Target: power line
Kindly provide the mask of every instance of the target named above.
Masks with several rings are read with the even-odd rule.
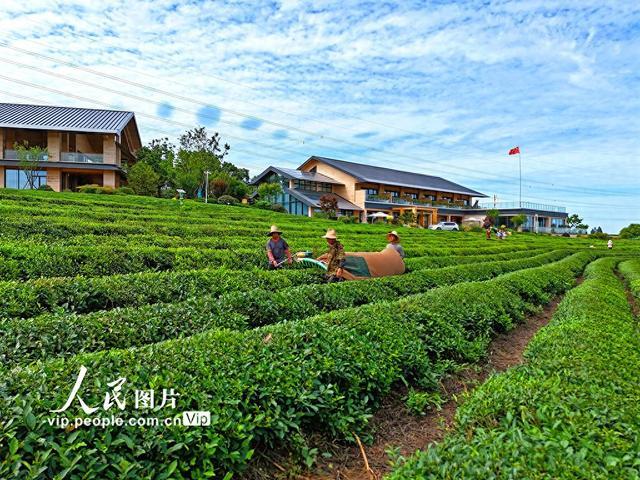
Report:
[[[208,104],[196,99],[136,82],[113,75],[77,65],[72,62],[52,57],[11,45],[5,41],[0,41],[0,46],[50,61],[61,64],[102,77],[134,86],[192,103],[201,106],[213,106],[222,111],[248,119],[252,119],[284,129],[291,130],[324,140],[328,140],[358,148],[362,148],[388,154],[398,155],[414,161],[425,161],[425,158],[418,159],[412,156],[389,152],[383,149],[360,143],[333,137],[286,124],[269,120],[259,116],[248,114],[214,104]],[[428,162],[456,170],[469,171],[479,173],[485,173],[478,170],[453,166],[433,160],[428,160]],[[534,183],[552,185],[547,182],[532,181]],[[416,135],[425,136],[417,132],[411,132]],[[495,152],[484,151],[494,156]],[[32,43],[41,43],[30,40],[25,40]],[[135,73],[142,74],[134,70],[127,69]],[[24,64],[20,64],[28,68],[33,68]],[[516,178],[507,176],[503,178]],[[10,62],[18,63],[14,61],[8,60]],[[204,114],[208,118],[213,118]],[[216,118],[220,122],[225,122]]]
[[[157,103],[147,98],[106,87],[72,77],[45,69],[4,58],[0,58],[0,60],[20,67],[33,70],[70,81],[106,91],[122,96],[126,96],[142,102],[150,102],[157,106]],[[152,91],[175,96],[182,98],[188,98],[179,95],[175,95],[170,92],[166,92],[152,87],[148,87],[142,84],[99,72],[87,69],[90,73],[108,78],[116,79],[140,88],[146,88]],[[345,143],[349,145],[367,149],[367,148],[384,153],[391,154],[391,152],[357,143],[343,141],[332,137],[322,137],[332,141]],[[478,170],[467,168],[454,166],[444,164],[445,168],[464,171],[467,178],[479,178],[473,175],[469,175],[467,172],[485,173]],[[580,193],[588,190],[601,194],[614,193],[605,190],[584,188],[565,187],[561,189],[567,191],[573,190]],[[8,47],[21,51],[45,58],[52,61],[56,61],[56,59],[33,52],[15,47]],[[532,180],[527,182],[543,185],[549,185],[557,189],[554,184]],[[411,156],[394,153],[394,155],[399,155],[418,162],[424,160]],[[217,121],[236,127],[235,123],[215,118]],[[195,112],[178,107],[174,107],[179,111],[192,114]],[[297,129],[301,132],[314,135],[314,133],[301,129]],[[74,66],[70,62],[60,61],[63,63]],[[191,102],[199,104],[198,101],[190,99]],[[513,177],[504,176],[501,178],[510,179]],[[430,162],[442,165],[442,162]],[[378,161],[386,162],[386,160],[378,159]],[[482,176],[481,179],[486,180],[486,176]],[[83,67],[73,67],[85,70]],[[284,126],[284,124],[275,124],[279,126]],[[250,118],[261,119],[255,116]],[[270,148],[279,148],[272,145]],[[166,122],[169,119],[161,119]],[[403,162],[395,162],[403,165]],[[331,148],[337,151],[339,149]],[[233,137],[231,134],[227,136]]]
[[[9,45],[7,42],[0,42],[0,46],[4,45],[6,48],[10,48],[25,53],[39,56],[43,58],[47,58],[55,62],[64,63],[75,68],[82,69],[96,75],[105,76],[120,81],[124,81],[121,78],[100,72],[84,67],[80,67],[72,63],[50,57],[34,52]],[[423,133],[402,129],[396,126],[368,120],[351,115],[345,114],[345,112],[337,112],[334,110],[333,112],[341,116],[356,119],[362,122],[375,124],[400,131],[427,138]],[[273,122],[264,118],[239,112],[216,105],[213,105],[222,110],[234,114],[245,116],[245,118],[253,118],[265,123],[280,125],[285,129],[301,131],[296,127],[277,122]],[[324,136],[313,132],[307,133],[321,139],[325,139],[349,144],[362,148],[371,149],[386,153],[384,150],[347,141]],[[233,84],[257,91],[260,91],[254,87],[247,85],[221,77],[216,76],[209,73],[200,71],[199,75],[213,78],[220,81]],[[182,96],[177,96],[173,93],[140,84],[137,85],[141,88],[153,89],[167,95],[204,105],[201,101]],[[85,38],[93,42],[98,42],[95,35],[91,36],[81,32],[74,30],[73,35]],[[122,66],[117,67],[140,75],[144,75],[155,79],[158,78],[143,72],[138,71]],[[576,188],[576,192],[582,192],[586,190],[592,191],[595,193],[602,193],[606,194],[610,192],[591,188]],[[23,38],[20,40],[39,45],[49,48],[49,45],[31,39]],[[314,121],[327,124],[327,123],[321,120],[313,120],[313,117],[281,111],[281,113],[299,116],[305,118],[310,118]],[[543,185],[556,186],[551,183],[531,180],[528,182]],[[432,160],[431,163],[443,165],[449,168],[458,169],[461,167],[451,166]],[[277,109],[250,102],[244,102],[246,103],[277,111]],[[477,150],[482,151],[492,156],[496,155],[495,151],[481,150],[476,148]],[[453,152],[457,155],[459,152],[441,147],[437,147],[441,150]],[[29,19],[22,19],[35,25],[36,22]],[[536,162],[551,165],[551,163],[538,160]],[[468,169],[464,169],[465,171],[472,171],[479,172],[478,170]],[[316,107],[309,102],[304,101],[305,104]],[[143,58],[150,58],[140,54],[138,57]],[[36,24],[40,27],[42,26],[42,21]],[[412,157],[404,156],[413,160],[417,160]],[[332,111],[324,106],[323,107],[325,110]],[[152,59],[162,58],[157,56]],[[466,175],[470,178],[476,178],[471,176]],[[417,161],[424,161],[424,159],[420,159]],[[64,25],[73,26],[65,23]],[[573,187],[564,187],[568,189]]]
[[[70,93],[29,82],[8,77],[0,74],[0,78],[12,82],[42,90],[76,99],[81,101],[95,104],[108,108],[113,108],[112,105],[89,98]],[[163,122],[168,123],[188,129],[193,128],[193,125],[148,114],[138,112],[138,115],[144,117]],[[276,149],[291,152],[299,156],[300,152],[275,146],[253,141],[247,143],[252,143],[270,149]],[[226,134],[224,135],[245,142],[245,139],[233,135]],[[602,206],[608,206],[614,208],[618,208],[622,205],[606,205],[602,204]],[[564,200],[563,203],[577,203]],[[548,201],[548,199],[538,198],[539,200]],[[279,161],[279,158],[271,157]],[[536,197],[527,197],[536,199]],[[596,205],[600,206],[601,204]]]

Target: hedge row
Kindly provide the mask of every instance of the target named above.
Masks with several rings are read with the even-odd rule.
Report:
[[[557,251],[526,259],[491,262],[415,272],[401,276],[335,284],[303,285],[275,291],[271,289],[238,290],[218,297],[207,295],[172,304],[147,305],[137,308],[116,309],[84,315],[68,314],[61,315],[51,314],[29,319],[0,320],[0,363],[6,367],[61,356],[67,356],[90,351],[137,346],[190,335],[214,328],[228,328],[241,330],[286,320],[299,320],[323,311],[331,311],[376,302],[397,300],[400,296],[423,292],[431,288],[467,281],[485,280],[507,272],[542,265],[566,257],[569,253]]]
[[[83,277],[38,279],[25,282],[0,282],[0,318],[32,317],[45,312],[57,310],[83,313],[122,306],[136,306],[152,303],[163,303],[181,301],[193,296],[206,294],[216,296],[227,292],[255,288],[273,289],[320,282],[322,278],[322,271],[315,269],[290,270],[273,272],[258,269],[236,270],[222,268],[176,272],[170,271],[141,273],[90,278]]]
[[[58,473],[80,478],[154,477],[199,478],[244,470],[257,447],[266,450],[283,446],[305,451],[305,437],[319,432],[334,437],[350,437],[352,432],[363,434],[369,417],[392,387],[401,381],[431,389],[450,362],[476,360],[483,355],[492,331],[508,328],[530,308],[526,299],[547,297],[571,286],[575,275],[592,257],[588,254],[577,254],[550,265],[512,273],[491,281],[454,285],[389,303],[381,303],[337,311],[296,322],[287,322],[242,332],[215,330],[191,337],[133,349],[87,354],[13,370],[12,374],[0,377],[0,457],[0,477],[26,478],[36,472],[43,478],[52,478]],[[205,428],[121,426],[118,430],[92,426],[79,428],[70,434],[46,421],[65,401],[82,364],[89,372],[82,386],[82,399],[90,406],[102,404],[106,383],[121,377],[128,378],[122,393],[131,395],[131,389],[175,388],[180,395],[176,410],[158,410],[157,415],[179,415],[181,410],[211,411],[211,425]],[[77,403],[60,415],[83,416]],[[126,414],[135,417],[150,413],[127,407]]]
[[[549,325],[538,333],[526,351],[527,364],[491,378],[471,395],[458,411],[456,432],[441,443],[417,454],[393,473],[389,479],[522,478],[553,478],[616,479],[640,477],[640,390],[637,385],[640,366],[640,336],[626,299],[623,285],[612,272],[617,259],[601,259],[588,266],[584,283],[566,295]]]
[[[33,279],[37,278],[81,276],[97,276],[132,273],[144,271],[185,270],[200,268],[225,266],[231,268],[251,267],[264,265],[266,258],[262,244],[264,238],[254,238],[252,248],[240,248],[234,244],[230,251],[227,243],[220,243],[218,248],[208,249],[190,247],[176,248],[164,248],[151,246],[113,245],[87,246],[70,246],[9,243],[0,244],[0,281]],[[409,256],[418,256],[422,254],[430,256],[477,254],[479,250],[486,255],[505,252],[500,248],[486,248],[482,250],[473,248],[443,249],[426,249],[422,247],[417,247],[407,251]],[[378,250],[385,247],[384,238],[364,245],[364,250]],[[323,250],[317,239],[314,243],[316,254]],[[522,251],[523,247],[515,248],[510,251]]]
[[[633,259],[620,263],[619,268],[620,271],[625,278],[629,285],[629,288],[634,297],[640,302],[640,259]]]

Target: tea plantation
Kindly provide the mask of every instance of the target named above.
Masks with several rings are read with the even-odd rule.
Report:
[[[438,232],[397,227],[407,254],[405,275],[325,285],[320,271],[297,266],[274,272],[265,270],[264,246],[269,225],[277,223],[293,250],[326,251],[322,235],[328,227],[336,228],[347,251],[378,251],[385,247],[386,225],[350,225],[253,209],[137,197],[0,190],[0,478],[241,478],[257,459],[276,451],[289,453],[302,464],[314,461],[314,437],[343,442],[371,438],[370,419],[386,396],[403,384],[423,392],[437,392],[442,378],[461,366],[483,360],[493,335],[510,329],[558,295],[565,295],[550,325],[539,332],[527,349],[527,364],[492,378],[470,395],[458,412],[456,429],[442,442],[399,464],[390,478],[637,478],[640,473],[640,336],[629,300],[640,297],[640,244],[619,240],[610,252],[603,241],[517,234],[502,241],[484,239],[484,233]],[[210,412],[206,427],[165,423],[183,412]],[[125,419],[122,425],[105,422]]]

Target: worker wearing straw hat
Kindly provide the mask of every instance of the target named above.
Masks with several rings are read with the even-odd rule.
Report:
[[[387,238],[388,244],[386,248],[390,248],[396,250],[402,259],[406,256],[403,248],[400,244],[400,239],[398,234],[395,230],[387,233]]]
[[[271,237],[266,244],[266,251],[269,262],[268,267],[270,269],[280,268],[282,264],[286,261],[290,264],[293,262],[288,244],[281,236],[282,232],[278,229],[276,225],[271,225],[269,233],[268,231],[267,236]]]
[[[326,257],[327,267],[326,281],[330,283],[340,281],[342,281],[343,269],[346,259],[343,245],[339,242],[335,229],[328,229],[326,234],[321,237],[326,239],[329,247]]]

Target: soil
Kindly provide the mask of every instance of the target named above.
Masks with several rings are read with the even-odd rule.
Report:
[[[640,302],[637,301],[629,288],[624,276],[618,272],[616,272],[618,278],[622,281],[625,286],[625,291],[629,305],[635,318],[640,320]]]
[[[528,317],[511,331],[496,336],[490,344],[488,356],[483,363],[470,366],[444,379],[441,383],[441,394],[445,400],[440,410],[433,410],[422,416],[412,415],[405,406],[406,389],[401,389],[388,396],[370,421],[376,436],[373,445],[356,445],[340,443],[330,444],[322,443],[321,451],[329,451],[333,455],[329,458],[320,458],[313,471],[301,475],[288,465],[285,459],[276,454],[267,459],[264,455],[260,466],[250,474],[248,478],[292,478],[303,480],[378,480],[391,471],[390,458],[386,452],[389,448],[399,448],[399,453],[405,457],[420,449],[425,449],[429,444],[440,441],[453,426],[455,413],[459,403],[463,401],[465,393],[470,391],[487,379],[492,373],[503,371],[522,363],[524,350],[537,331],[548,323],[553,315],[561,298],[557,297],[539,313]]]

